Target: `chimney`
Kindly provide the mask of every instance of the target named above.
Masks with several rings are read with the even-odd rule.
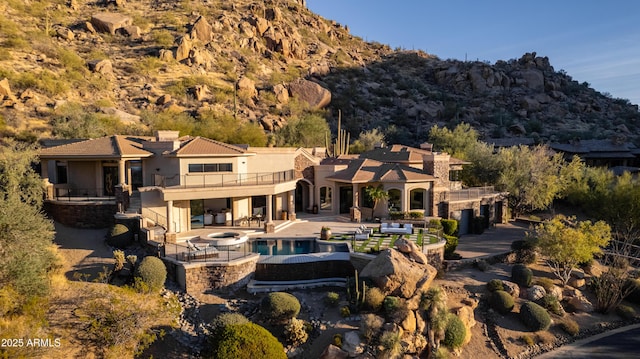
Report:
[[[436,177],[435,186],[438,187],[444,187],[449,188],[449,168],[450,156],[445,153],[434,152],[423,156],[423,169],[425,173],[432,175]]]

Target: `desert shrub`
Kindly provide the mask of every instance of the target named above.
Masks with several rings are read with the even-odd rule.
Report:
[[[118,271],[123,269],[124,268],[125,260],[125,255],[124,251],[120,250],[114,250],[113,253],[113,257],[115,262],[114,265],[114,271]]]
[[[351,312],[348,306],[344,306],[340,308],[340,315],[344,318],[350,317],[351,316]]]
[[[574,336],[578,335],[580,330],[578,323],[574,320],[567,318],[559,323],[560,328],[568,334]]]
[[[487,288],[490,292],[494,292],[500,290],[504,290],[504,286],[502,280],[496,279],[491,279],[487,284]]]
[[[510,294],[503,290],[497,290],[491,293],[490,300],[490,304],[492,308],[503,315],[508,313],[512,311],[514,306],[514,299]]]
[[[439,347],[435,353],[434,355],[434,359],[445,359],[449,358],[449,351],[446,349],[442,347]]]
[[[490,265],[487,261],[483,259],[480,259],[475,262],[474,263],[478,270],[482,271],[483,272],[489,269]]]
[[[461,347],[465,338],[466,334],[466,328],[464,324],[461,319],[457,316],[453,314],[449,314],[449,316],[445,330],[444,338],[442,343],[449,349],[457,349]]]
[[[516,283],[521,286],[530,287],[532,282],[533,274],[529,268],[522,264],[517,264],[512,267],[512,272],[511,277],[512,281]]]
[[[626,305],[618,305],[615,310],[617,314],[621,317],[625,319],[632,319],[636,317],[636,313],[634,308],[630,306]]]
[[[543,277],[539,277],[533,282],[537,285],[539,285],[543,287],[547,293],[551,292],[554,287],[554,283],[552,279],[551,278]]]
[[[384,303],[385,296],[381,290],[377,287],[372,287],[367,289],[365,297],[365,301],[368,308],[375,311],[379,311]]]
[[[443,235],[446,240],[445,249],[445,256],[450,255],[454,253],[456,248],[457,248],[458,242],[458,237],[447,235],[445,234]]]
[[[148,291],[155,292],[163,288],[166,279],[167,273],[165,265],[161,259],[151,256],[146,256],[141,262],[136,269],[135,273],[136,281],[136,287],[139,291],[144,292]]]
[[[338,333],[337,333],[333,335],[332,341],[333,345],[337,346],[339,348],[343,347],[342,346],[343,337],[342,334]]]
[[[224,359],[242,359],[265,358],[287,358],[282,344],[268,331],[264,328],[256,324],[249,322],[250,323],[230,325],[226,327],[212,338],[211,343],[211,352],[209,358]]]
[[[457,232],[458,228],[458,221],[454,219],[441,219],[440,221],[442,225],[443,231],[444,234],[450,236],[455,236]]]
[[[167,30],[163,29],[159,30],[155,30],[151,32],[151,36],[154,42],[160,46],[166,48],[168,48],[172,46],[174,42],[174,37],[172,33]]]
[[[119,248],[125,248],[133,243],[134,238],[133,233],[126,225],[122,224],[115,224],[111,229],[109,236],[107,241],[109,245]]]
[[[326,304],[332,307],[336,307],[338,305],[339,301],[339,294],[335,292],[328,292],[325,297],[324,300]]]
[[[512,242],[511,248],[516,254],[516,261],[520,263],[530,264],[535,262],[536,257],[535,246],[535,242],[532,240],[517,240]]]
[[[271,292],[261,300],[260,309],[261,314],[264,319],[276,323],[283,323],[297,316],[300,310],[300,303],[298,299],[291,294],[284,292]]]
[[[527,334],[520,336],[520,340],[526,345],[529,346],[533,346],[535,342],[532,336]]]
[[[239,313],[227,312],[228,313],[223,313],[214,318],[211,323],[212,333],[217,333],[222,331],[226,327],[230,325],[238,325],[248,323],[249,321],[245,316]]]
[[[551,323],[551,319],[548,313],[544,308],[537,304],[532,302],[526,302],[521,306],[519,318],[522,322],[528,328],[533,331],[547,330]]]
[[[370,342],[373,338],[377,336],[384,323],[384,319],[381,317],[374,314],[364,314],[361,319],[360,326],[360,330],[363,336],[366,340]]]
[[[308,333],[306,330],[304,321],[293,317],[285,327],[285,335],[289,343],[295,346],[300,345],[304,343],[308,340]]]
[[[400,333],[396,331],[385,331],[382,335],[380,339],[380,344],[384,349],[387,357],[393,358],[399,356],[401,353],[402,348],[401,346]]]
[[[538,301],[540,305],[548,310],[552,313],[559,316],[564,316],[565,312],[560,302],[557,297],[551,294],[547,294]]]
[[[386,312],[391,313],[401,307],[400,298],[393,296],[388,296],[384,298],[383,305]]]

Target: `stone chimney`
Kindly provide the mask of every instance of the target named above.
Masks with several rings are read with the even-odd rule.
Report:
[[[167,151],[171,152],[177,150],[180,146],[179,135],[179,131],[158,130],[155,134],[155,141],[145,141],[144,148],[157,154]]]
[[[435,187],[440,187],[449,188],[449,169],[450,155],[445,153],[433,152],[423,156],[423,168],[425,173],[432,175],[436,178]]]

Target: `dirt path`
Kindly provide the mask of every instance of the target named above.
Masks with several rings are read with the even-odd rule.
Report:
[[[55,229],[56,233],[54,242],[59,246],[59,250],[66,262],[65,274],[68,279],[74,280],[74,272],[76,276],[81,275],[85,277],[84,280],[90,281],[97,277],[99,273],[104,271],[104,267],[110,268],[113,264],[113,250],[106,243],[104,239],[107,233],[107,229],[80,229],[67,227],[59,223],[55,223]]]

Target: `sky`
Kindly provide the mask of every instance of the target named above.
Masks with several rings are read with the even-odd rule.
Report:
[[[487,61],[493,64],[498,60],[516,59],[528,52],[536,52],[538,56],[546,56],[556,71],[563,70],[576,81],[589,83],[592,88],[602,93],[609,93],[612,97],[627,99],[636,104],[640,104],[640,0],[541,0],[533,1],[511,0],[394,0],[307,0],[307,8],[315,13],[349,27],[350,33],[367,41],[375,41],[395,48],[422,50],[441,59],[474,60]]]

